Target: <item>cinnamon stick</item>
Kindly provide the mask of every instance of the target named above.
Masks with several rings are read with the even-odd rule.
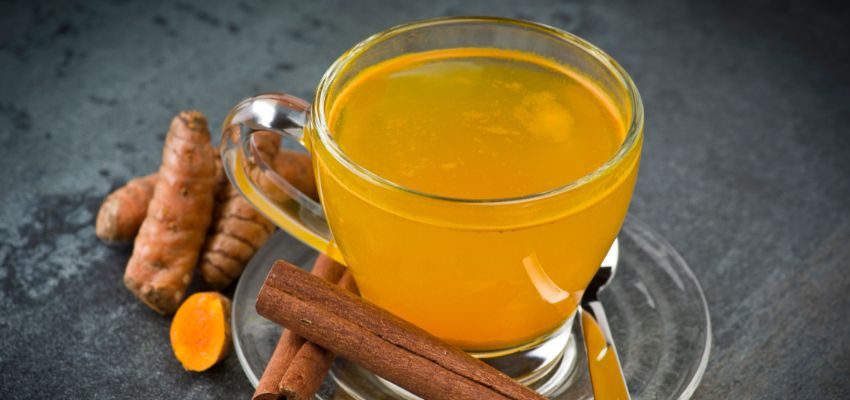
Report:
[[[251,400],[276,400],[280,398],[279,385],[281,379],[285,374],[295,356],[299,350],[306,341],[291,331],[287,329],[282,334],[260,380],[253,396]]]
[[[305,342],[300,348],[280,381],[279,392],[286,400],[310,400],[320,387],[335,358],[334,354],[310,342]],[[353,293],[359,293],[350,271],[346,271],[336,285]]]
[[[356,295],[359,295],[359,290],[356,284],[352,274],[346,270],[343,274],[339,280],[337,284],[340,288],[347,290],[347,291]]]
[[[311,273],[315,276],[329,282],[334,283],[338,282],[347,271],[345,267],[324,254],[320,254],[314,263]]]
[[[423,330],[356,296],[282,261],[278,261],[273,266],[259,294],[256,307],[259,314],[286,327],[308,340],[371,371],[421,397],[434,400],[483,399],[545,399],[537,393],[462,351],[443,342]]]
[[[298,357],[304,347],[306,341],[290,330],[285,330],[282,334],[258,384],[252,399],[257,400],[276,400],[280,398],[284,388],[284,378],[289,370],[294,369],[286,386],[287,395],[289,399],[308,398],[312,396],[321,384],[333,360],[333,354],[311,344],[313,349]],[[340,281],[343,274],[350,275],[343,266],[321,253],[314,264],[312,274],[322,279],[332,282]],[[326,363],[313,360],[324,360],[324,356],[331,359]],[[320,352],[330,354],[323,356],[319,356]],[[318,380],[318,384],[313,384],[314,380]]]
[[[305,342],[298,351],[290,366],[285,373],[279,384],[279,393],[287,400],[310,400],[318,390],[324,380],[326,374],[330,368],[335,357],[334,354],[310,342]]]

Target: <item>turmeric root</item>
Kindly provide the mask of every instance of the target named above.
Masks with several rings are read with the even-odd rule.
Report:
[[[221,360],[227,355],[230,347],[230,315],[231,301],[226,297],[216,292],[200,292],[192,295],[184,301],[174,316],[170,330],[170,340],[175,356],[186,370],[200,372],[208,369]]]
[[[273,162],[273,169],[282,177],[296,188],[314,200],[318,201],[318,193],[310,156],[308,154],[290,150],[282,149],[275,155]]]
[[[163,159],[153,196],[135,242],[133,253],[128,263],[124,277],[125,286],[147,305],[159,313],[168,314],[176,310],[190,282],[193,270],[197,262],[212,216],[217,173],[206,119],[199,111],[182,112],[173,119],[163,148]]]
[[[200,268],[203,279],[212,287],[218,289],[224,288],[240,275],[248,261],[274,230],[274,225],[249,204],[230,183],[225,181],[217,190],[217,199],[214,216],[214,224],[207,239],[201,257]],[[253,138],[259,156],[267,163],[271,163],[279,148],[280,136],[272,132],[255,132]]]
[[[308,154],[286,149],[280,149],[274,157],[271,164],[273,170],[296,188],[314,200],[318,201],[318,193],[310,156]],[[291,199],[291,196],[278,186],[276,182],[263,171],[256,169],[252,171],[252,176],[254,180],[262,189],[265,194],[274,202],[278,204],[283,204]]]
[[[224,186],[224,196],[220,197],[215,216],[216,223],[207,240],[201,259],[200,268],[203,279],[214,288],[219,289],[227,286],[240,275],[246,263],[268,238],[274,230],[274,225],[251,206],[238,192],[232,185],[228,184]]]
[[[223,189],[224,195],[219,197],[215,215],[216,223],[205,245],[200,268],[204,280],[214,288],[220,289],[227,286],[240,275],[249,260],[268,238],[274,230],[274,225],[251,206],[232,185],[226,185]],[[306,154],[284,149],[278,150],[277,144],[271,143],[279,137],[270,133],[274,137],[262,135],[263,131],[254,134],[261,157],[270,161],[274,171],[307,195],[314,199],[318,198],[310,157]],[[275,202],[282,202],[289,198],[261,171],[259,183],[265,191]]]
[[[220,160],[215,156],[216,183],[215,210],[213,214],[213,224],[200,257],[200,268],[204,280],[214,288],[219,289],[227,286],[240,275],[247,262],[262,245],[274,230],[274,225],[251,206],[226,179],[221,171]],[[135,235],[143,221],[158,178],[157,173],[141,178],[135,179],[108,197],[101,209],[105,217],[98,216],[98,227],[107,226],[107,222],[101,223],[101,219],[111,218],[119,223],[123,230],[119,240],[129,240]],[[266,163],[270,164],[274,171],[314,200],[318,198],[310,157],[306,154],[284,149],[278,150],[280,136],[271,132],[256,132],[254,136],[257,151]],[[257,180],[272,199],[281,203],[289,199],[289,195],[281,191],[270,178],[261,173]],[[163,294],[136,294],[160,313],[169,313],[163,307],[152,305],[154,298]],[[141,289],[139,282],[129,283],[125,277],[128,288],[135,293]],[[136,192],[143,183],[149,186],[147,198]],[[129,204],[118,203],[117,199]],[[135,211],[128,207],[135,206]],[[137,221],[133,227],[132,220]]]
[[[120,241],[130,241],[135,237],[146,215],[148,205],[152,196],[157,178],[156,173],[130,180],[127,184],[108,195],[103,202],[97,215],[95,231],[97,237],[107,242]]]

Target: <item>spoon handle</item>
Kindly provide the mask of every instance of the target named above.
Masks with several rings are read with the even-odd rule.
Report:
[[[588,367],[590,374],[595,400],[629,400],[630,397],[605,313],[601,303],[597,300],[581,301],[580,312],[580,322],[584,339]]]

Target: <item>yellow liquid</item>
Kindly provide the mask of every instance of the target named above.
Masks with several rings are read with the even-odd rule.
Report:
[[[638,147],[630,162],[611,174],[570,194],[551,196],[535,205],[528,202],[490,208],[415,196],[374,188],[333,159],[325,148],[314,149],[321,195],[333,235],[365,298],[465,350],[503,349],[527,343],[559,327],[575,310],[575,304],[610,246],[624,218],[636,175]],[[361,71],[333,96],[328,118],[333,140],[351,161],[391,182],[428,195],[466,199],[493,199],[526,196],[555,189],[594,171],[611,158],[624,141],[625,127],[613,103],[588,79],[563,66],[529,53],[491,49],[469,48],[416,53],[393,58]]]

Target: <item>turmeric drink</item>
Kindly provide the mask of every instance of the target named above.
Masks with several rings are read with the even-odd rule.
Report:
[[[640,145],[618,165],[592,178],[585,178],[614,157],[626,138],[625,118],[596,83],[567,66],[530,53],[486,48],[459,48],[407,54],[367,67],[334,91],[325,112],[334,149],[314,146],[314,161],[325,211],[334,237],[365,298],[453,344],[470,351],[505,349],[522,345],[558,328],[574,313],[576,303],[615,238],[626,213],[636,175]]]

